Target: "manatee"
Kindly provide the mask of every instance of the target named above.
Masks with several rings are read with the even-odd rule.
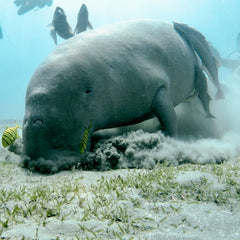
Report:
[[[93,28],[90,22],[89,23],[88,14],[89,16],[87,6],[84,4],[83,3],[79,11],[77,20],[77,24],[75,28],[74,33],[77,34],[87,30],[87,28],[93,29]]]
[[[23,150],[25,166],[29,167],[35,166],[39,171],[52,172],[71,167],[60,163],[57,168],[45,167],[47,162],[57,162],[60,156],[76,156],[79,162],[83,161],[90,149],[92,133],[98,130],[123,126],[138,123],[157,116],[162,126],[163,133],[170,136],[177,136],[177,118],[174,107],[184,101],[196,90],[205,111],[209,116],[209,105],[210,97],[207,92],[206,78],[199,65],[195,54],[187,41],[176,32],[172,24],[151,20],[137,20],[119,23],[79,34],[67,40],[50,53],[36,70],[31,79],[27,88],[25,102],[25,114],[23,124]],[[80,154],[80,145],[83,138],[86,142],[86,147],[84,153]],[[34,163],[38,161],[38,168]],[[84,136],[87,130],[88,136]]]
[[[67,19],[65,12],[62,8],[58,7],[56,7],[53,18],[52,23],[52,28],[50,32],[50,34],[53,39],[55,44],[57,44],[57,34],[64,39],[66,39],[70,38],[74,36],[74,33],[73,33],[70,25],[68,24]]]
[[[206,39],[203,34],[193,28],[190,27],[186,24],[178,23],[174,22],[174,27],[177,32],[187,41],[194,51],[196,51],[206,69],[206,71],[213,83],[216,87],[217,88],[216,99],[220,99],[225,97],[224,96],[222,89],[221,89],[218,77],[218,70],[216,64],[216,62],[212,54],[212,52],[208,43]]]

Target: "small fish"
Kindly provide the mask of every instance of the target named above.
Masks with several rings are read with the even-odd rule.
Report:
[[[62,8],[58,7],[56,7],[56,10],[55,10],[52,22],[52,30],[51,28],[50,34],[55,44],[57,45],[57,33],[61,38],[66,39],[67,39],[74,36],[74,34],[72,31],[71,27],[68,23],[67,21],[67,17],[64,10]]]
[[[80,143],[80,153],[82,153],[86,150],[88,141],[89,133],[89,131],[92,125],[92,121],[89,126],[85,129],[83,136]]]
[[[224,94],[221,88],[219,81],[218,74],[218,70],[216,64],[215,59],[212,54],[212,52],[206,39],[205,36],[198,31],[193,28],[190,27],[186,24],[184,24],[173,22],[174,26],[174,28],[187,42],[194,52],[196,52],[202,61],[204,68],[205,71],[214,85],[217,89],[216,97],[214,98],[219,99],[224,98]]]
[[[13,144],[14,141],[18,138],[20,138],[19,134],[17,130],[19,128],[21,128],[17,123],[15,127],[10,127],[12,128],[7,127],[2,136],[2,146],[5,148],[12,144]]]
[[[79,11],[77,20],[77,24],[75,28],[74,33],[77,34],[87,30],[87,28],[92,29],[93,29],[93,28],[90,22],[89,23],[88,15],[89,15],[88,13],[87,6],[84,4],[83,3]]]

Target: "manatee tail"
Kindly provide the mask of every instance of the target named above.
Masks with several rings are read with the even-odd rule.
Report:
[[[189,45],[197,54],[201,59],[204,66],[205,66],[206,72],[213,83],[217,89],[216,99],[222,98],[225,96],[220,88],[218,76],[218,70],[216,64],[215,58],[213,57],[212,52],[206,39],[203,34],[202,34],[198,31],[190,27],[186,24],[177,23],[173,22],[174,26],[174,29],[178,32],[180,36],[186,40]]]

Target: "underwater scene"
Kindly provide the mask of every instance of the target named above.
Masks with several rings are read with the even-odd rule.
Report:
[[[110,0],[0,0],[0,138],[0,239],[44,240],[87,239],[103,239],[236,240],[240,239],[240,105],[240,2],[236,0]]]

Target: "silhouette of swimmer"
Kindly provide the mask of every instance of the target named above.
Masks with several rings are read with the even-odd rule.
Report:
[[[21,7],[18,10],[18,15],[21,15],[35,8],[35,7],[42,8],[47,5],[47,6],[51,6],[53,1],[54,0],[15,0],[14,2],[17,7]]]

